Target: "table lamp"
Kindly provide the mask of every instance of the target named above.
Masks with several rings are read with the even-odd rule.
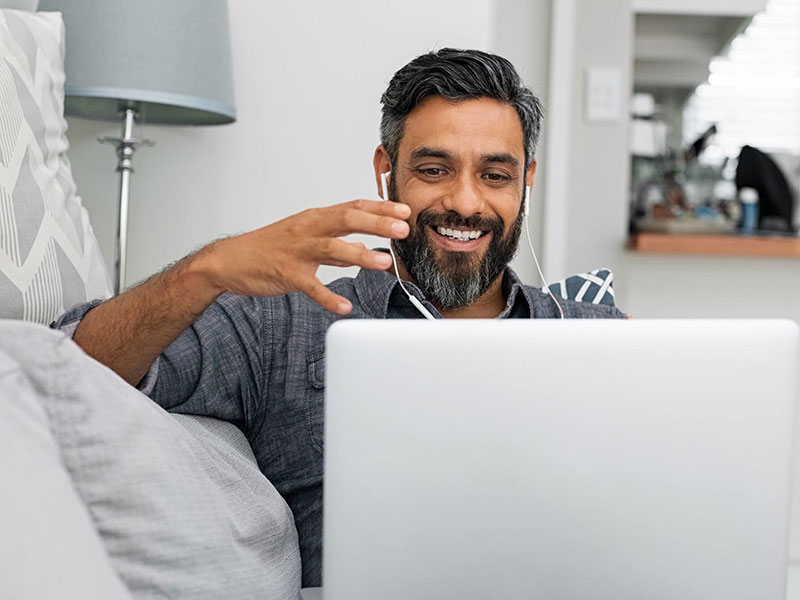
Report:
[[[115,268],[115,293],[119,293],[125,284],[128,209],[133,156],[137,146],[152,145],[152,141],[134,137],[134,124],[139,121],[151,124],[192,125],[226,124],[235,121],[227,8],[226,0],[53,0],[40,0],[39,10],[61,11],[65,24],[66,50],[65,115],[91,119],[123,122],[120,138],[99,138],[101,142],[115,144],[118,157],[119,187],[119,213]]]

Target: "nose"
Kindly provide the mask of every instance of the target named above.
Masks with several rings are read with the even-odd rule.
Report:
[[[466,218],[485,211],[484,203],[477,185],[471,176],[465,173],[461,175],[454,180],[443,201],[443,208],[448,211],[454,211]]]

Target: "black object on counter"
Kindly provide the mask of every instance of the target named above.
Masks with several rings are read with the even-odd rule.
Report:
[[[759,211],[758,228],[767,229],[786,232],[795,232],[792,222],[793,210],[795,200],[787,180],[782,171],[771,157],[756,148],[746,145],[740,151],[735,181],[738,189],[749,187],[756,189],[759,196]]]

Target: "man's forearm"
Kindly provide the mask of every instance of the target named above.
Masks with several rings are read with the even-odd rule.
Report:
[[[239,295],[270,297],[293,292],[305,293],[323,307],[337,314],[348,314],[352,309],[351,303],[323,285],[315,275],[320,265],[355,266],[383,271],[391,266],[391,259],[383,252],[369,250],[362,244],[345,242],[337,238],[354,233],[376,235],[383,238],[402,239],[408,235],[409,228],[404,219],[410,216],[410,208],[405,204],[361,199],[329,207],[307,210],[256,230],[215,242],[131,290],[88,311],[76,329],[73,339],[90,355],[115,371],[132,385],[138,384],[147,372],[153,361],[225,291]]]
[[[132,385],[137,385],[147,372],[153,361],[188,327],[210,306],[223,290],[211,283],[211,252],[212,245],[184,259],[132,289],[90,310],[77,327],[73,339],[86,353],[113,370]]]

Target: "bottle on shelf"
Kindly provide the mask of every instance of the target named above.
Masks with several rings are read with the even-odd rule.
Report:
[[[759,195],[757,190],[751,187],[744,187],[739,190],[739,198],[742,208],[741,232],[745,234],[752,235],[758,227],[759,213]]]

